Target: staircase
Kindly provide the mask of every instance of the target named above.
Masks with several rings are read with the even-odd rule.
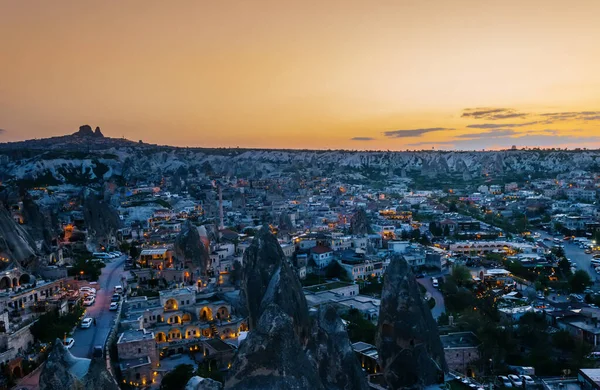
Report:
[[[220,336],[218,329],[216,325],[216,321],[211,321],[210,324],[210,328],[212,332],[213,338],[219,338]]]

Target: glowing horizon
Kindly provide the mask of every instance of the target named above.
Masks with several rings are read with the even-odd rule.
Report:
[[[81,124],[99,125],[105,135],[173,146],[371,150],[442,149],[468,150],[534,147],[600,148],[600,54],[599,2],[591,0],[574,4],[563,0],[489,3],[472,0],[445,2],[331,0],[327,2],[232,1],[226,4],[181,0],[176,5],[157,1],[145,1],[84,3],[68,0],[57,2],[4,2],[0,16],[0,46],[4,59],[0,64],[0,143],[74,133]]]

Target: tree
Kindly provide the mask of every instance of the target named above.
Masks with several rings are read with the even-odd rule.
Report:
[[[132,244],[129,251],[129,254],[133,260],[137,259],[137,258],[141,252],[137,246],[133,244]]]
[[[420,238],[420,230],[418,229],[413,229],[410,234],[411,239],[415,240],[419,240]]]
[[[460,265],[455,265],[452,269],[451,277],[455,284],[459,286],[463,286],[473,281],[470,271],[467,267]]]
[[[569,282],[572,292],[577,293],[582,293],[588,286],[592,284],[591,278],[587,272],[583,270],[577,270],[572,276]]]
[[[564,257],[562,257],[558,262],[558,266],[557,268],[564,278],[568,278],[571,274],[571,266],[568,260]]]
[[[241,278],[242,266],[239,260],[235,260],[233,264],[232,268],[230,272],[230,281],[235,285],[240,279]]]
[[[340,316],[348,322],[347,330],[348,332],[348,336],[352,342],[362,341],[367,343],[374,344],[375,342],[375,337],[377,329],[376,325],[364,318],[358,309],[353,308],[348,311],[348,313]]]
[[[161,381],[160,390],[184,390],[187,383],[194,375],[194,366],[187,364],[182,364],[177,366],[171,371],[166,374]]]
[[[447,237],[448,236],[450,235],[450,230],[449,225],[446,224],[443,229],[443,236]]]

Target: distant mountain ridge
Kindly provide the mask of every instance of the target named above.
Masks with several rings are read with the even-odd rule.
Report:
[[[381,175],[441,177],[450,175],[467,177],[484,175],[488,173],[509,176],[513,174],[538,174],[551,176],[576,169],[598,171],[600,166],[600,150],[522,150],[482,151],[400,151],[292,150],[224,148],[189,148],[155,145],[103,136],[98,127],[95,132],[88,126],[83,126],[73,135],[0,144],[0,181],[29,180],[38,181],[43,178],[48,184],[98,182],[117,176],[149,180],[167,174],[216,174],[250,178],[287,177],[297,174],[338,176],[358,180],[374,172]]]

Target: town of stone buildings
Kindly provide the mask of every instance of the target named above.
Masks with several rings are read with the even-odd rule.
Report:
[[[72,136],[0,147],[0,267],[0,388],[5,389],[275,389],[362,389],[523,387],[543,389],[598,388],[600,345],[600,209],[597,204],[600,181],[596,165],[580,165],[578,171],[555,167],[532,176],[526,168],[510,164],[512,152],[533,160],[535,151],[473,152],[469,171],[438,170],[429,163],[420,168],[384,166],[331,169],[317,158],[303,163],[264,164],[266,152],[248,151],[239,160],[199,159],[203,152],[162,149],[103,136],[84,126]],[[71,168],[45,150],[53,148],[73,155]],[[484,165],[489,152],[506,159],[503,164]],[[147,170],[139,170],[131,156],[143,153]],[[31,151],[29,160],[19,157],[24,147]],[[106,150],[119,151],[121,157],[106,157]],[[560,152],[572,159],[585,152]],[[88,147],[88,157],[81,157],[81,145]],[[254,166],[239,162],[257,160]]]

